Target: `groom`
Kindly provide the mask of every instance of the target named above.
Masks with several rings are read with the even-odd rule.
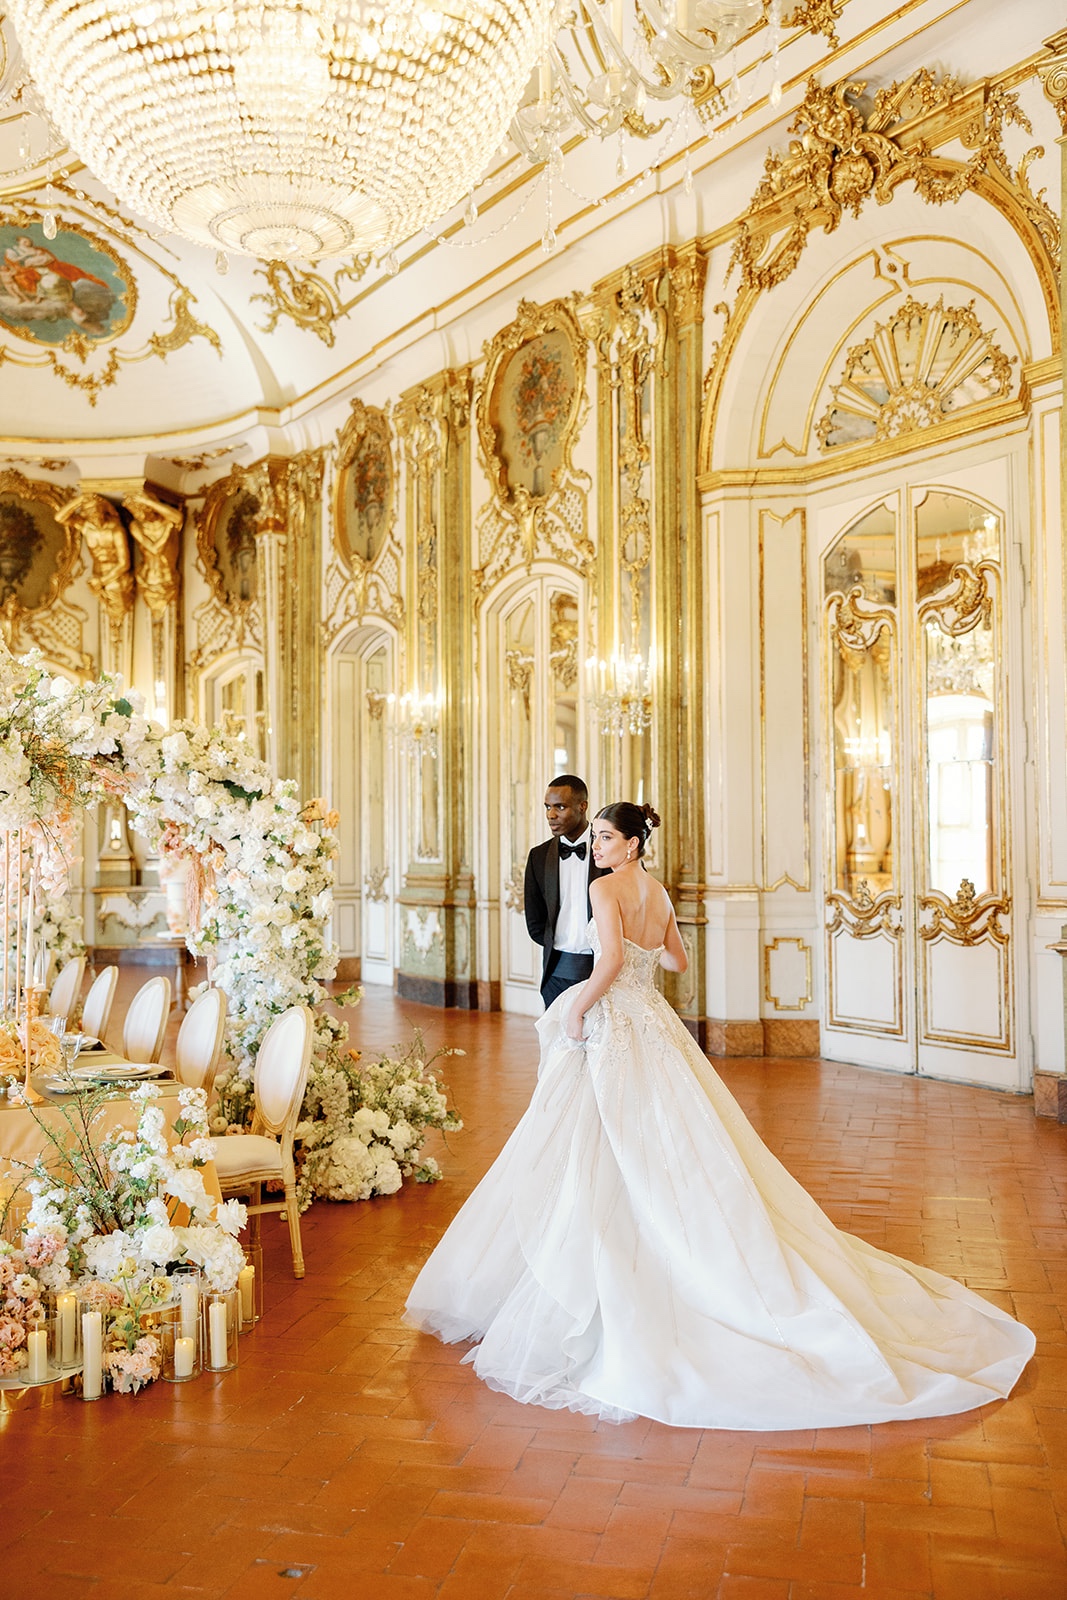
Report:
[[[526,923],[532,939],[543,947],[541,991],[546,1007],[568,988],[584,981],[592,971],[594,960],[587,929],[591,915],[589,883],[604,873],[592,861],[591,830],[587,821],[588,793],[584,781],[571,773],[555,778],[545,792],[544,807],[552,838],[531,849],[526,863],[524,897]]]

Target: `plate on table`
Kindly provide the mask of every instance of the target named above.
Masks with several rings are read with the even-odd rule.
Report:
[[[117,1062],[95,1065],[74,1066],[71,1076],[80,1081],[114,1082],[135,1079],[150,1079],[168,1075],[168,1069],[160,1064],[128,1062]]]

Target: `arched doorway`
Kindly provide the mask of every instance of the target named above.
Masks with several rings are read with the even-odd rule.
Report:
[[[1028,1086],[1032,1066],[1025,1027],[1027,971],[1017,930],[1026,925],[1025,879],[1018,874],[1012,817],[1023,814],[1021,708],[1016,701],[1021,663],[1005,619],[1021,599],[1004,505],[970,487],[978,483],[995,492],[997,473],[992,466],[963,475],[964,485],[917,481],[892,490],[855,515],[820,553],[823,623],[820,649],[823,797],[824,1000],[822,1050],[829,1056],[1014,1089]]]
[[[526,857],[531,847],[546,835],[543,816],[543,791],[553,776],[573,770],[581,773],[588,754],[581,712],[582,643],[585,636],[584,599],[573,573],[556,570],[536,574],[498,594],[485,610],[482,694],[485,768],[495,800],[488,808],[488,843],[483,865],[499,903],[501,998],[503,1008],[534,1015],[540,1011],[540,951],[528,938],[523,911],[523,880]]]
[[[395,694],[396,644],[391,632],[370,625],[350,631],[330,653],[328,673],[328,739],[326,768],[328,800],[339,813],[335,891],[334,934],[348,973],[365,983],[392,984],[397,963],[395,899],[401,865],[397,857],[400,825],[389,712]]]

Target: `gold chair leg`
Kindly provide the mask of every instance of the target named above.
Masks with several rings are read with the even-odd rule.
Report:
[[[292,1252],[294,1278],[301,1279],[305,1274],[305,1268],[300,1230],[299,1209],[295,1186],[287,1184],[285,1188],[286,1202],[286,1215],[288,1223]]]

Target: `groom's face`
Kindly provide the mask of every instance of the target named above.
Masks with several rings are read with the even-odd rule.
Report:
[[[578,797],[569,787],[550,786],[546,791],[544,804],[547,822],[553,837],[565,837],[572,841],[578,839],[587,826],[587,799]]]

